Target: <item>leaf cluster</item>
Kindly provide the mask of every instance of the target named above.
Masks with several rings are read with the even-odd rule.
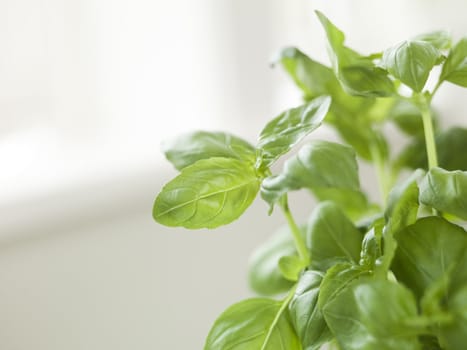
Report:
[[[288,223],[255,251],[251,258],[248,276],[251,287],[259,296],[233,305],[218,317],[206,339],[204,350],[315,350],[329,343],[343,350],[403,349],[414,350],[431,349],[462,350],[467,342],[467,234],[464,227],[467,216],[467,129],[459,127],[443,130],[431,107],[431,102],[440,86],[446,82],[467,88],[467,37],[452,46],[450,36],[444,31],[423,34],[397,44],[381,52],[365,55],[345,46],[345,34],[321,13],[316,13],[327,37],[330,67],[315,61],[297,48],[286,48],[278,55],[277,64],[282,66],[303,94],[303,104],[280,113],[261,129],[255,146],[237,136],[222,132],[195,132],[183,135],[164,145],[164,153],[180,173],[162,188],[154,203],[153,216],[161,224],[192,229],[213,228],[235,221],[259,195],[271,208],[279,207]],[[308,191],[317,202],[306,223],[296,223],[288,204],[288,193],[299,190]],[[381,204],[372,203],[360,186],[358,168],[359,160],[373,164],[380,184]],[[406,136],[408,147],[398,154],[392,154],[385,130],[386,123],[393,123]],[[324,122],[335,129],[344,143],[319,140],[301,142]],[[426,86],[435,66],[440,66],[436,86]],[[273,173],[272,165],[287,154],[282,170]],[[406,170],[414,170],[403,179]]]

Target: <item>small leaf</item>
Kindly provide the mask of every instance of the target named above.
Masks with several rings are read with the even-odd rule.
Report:
[[[452,48],[445,62],[440,76],[440,80],[445,80],[460,86],[467,87],[467,37],[464,37]]]
[[[260,135],[257,148],[260,150],[260,159],[257,168],[267,167],[281,156],[287,152],[313,130],[320,126],[328,111],[331,101],[330,97],[323,96],[314,99],[310,102],[302,106],[285,111],[268,123],[262,131]]]
[[[302,350],[301,346],[286,312],[282,312],[281,303],[274,300],[261,298],[256,298],[252,299],[248,299],[233,305],[221,314],[215,322],[209,333],[203,350],[245,350],[249,349],[260,350]]]
[[[358,167],[354,150],[348,146],[326,141],[320,141],[316,140],[308,143],[299,150],[298,154],[290,158],[285,162],[283,170],[281,174],[264,179],[261,186],[261,195],[268,203],[273,204],[286,192],[303,188],[313,189],[314,188],[337,188],[353,190],[359,190]],[[341,176],[341,174],[346,174],[346,176]]]
[[[448,49],[451,45],[451,36],[449,32],[442,30],[438,30],[440,31],[435,31],[422,34],[419,35],[413,38],[413,40],[418,41],[422,41],[427,42],[434,46],[436,48],[440,50]]]
[[[319,350],[323,344],[331,340],[333,336],[327,326],[318,304],[318,298],[320,286],[323,277],[321,273],[314,271],[306,271],[300,278],[295,294],[289,306],[289,312],[292,323],[301,342],[303,349],[308,350]]]
[[[182,135],[170,141],[163,143],[163,150],[167,159],[179,170],[193,164],[199,160],[215,157],[233,158],[249,162],[254,163],[255,159],[255,148],[246,141],[240,138],[230,134],[221,132],[209,132],[199,131]]]
[[[278,60],[297,85],[304,93],[305,100],[309,100],[318,96],[331,94],[340,86],[331,69],[324,65],[313,60],[296,48],[289,47],[282,50],[279,55]]]
[[[459,171],[449,171],[439,168],[433,168],[428,173],[421,183],[420,186],[420,201],[426,205],[441,211],[455,215],[467,221],[467,172]]]
[[[381,256],[382,252],[382,233],[384,225],[381,217],[380,220],[378,220],[374,223],[372,228],[367,232],[363,238],[359,264],[370,270],[374,270],[376,263],[377,259]]]
[[[450,268],[458,262],[467,246],[467,234],[462,228],[438,217],[427,217],[418,220],[413,224],[397,232],[395,236],[398,245],[392,265],[392,270],[398,280],[410,288],[418,298],[422,297],[426,289],[445,275]]]
[[[259,181],[252,165],[240,161],[232,158],[211,158],[199,161],[194,164],[183,169],[181,174],[164,186],[161,192],[156,198],[153,210],[153,215],[156,221],[167,226],[181,226],[192,229],[217,227],[231,222],[238,218],[250,205],[255,198],[259,189]]]
[[[313,212],[308,223],[308,229],[306,234],[307,244],[310,248],[311,258],[311,268],[320,271],[325,271],[334,265],[339,262],[350,262],[358,265],[360,257],[360,252],[363,236],[348,218],[342,212],[339,207],[331,202],[321,202]]]
[[[417,305],[413,296],[409,290],[398,284],[385,280],[368,280],[355,282],[341,292],[322,309],[326,322],[336,337],[342,350],[359,350],[366,349],[391,350],[395,349],[402,350],[419,350],[420,346],[417,337],[417,333],[406,326],[405,322],[417,316]]]
[[[248,271],[248,278],[250,287],[257,293],[264,295],[275,295],[286,292],[292,287],[293,283],[283,277],[278,265],[281,257],[296,254],[296,250],[292,234],[287,226],[277,232],[254,251],[250,259]],[[302,228],[303,236],[306,230]]]
[[[279,259],[278,266],[280,271],[285,278],[290,281],[297,281],[300,273],[306,266],[302,260],[296,255],[287,255],[289,256],[284,256]]]
[[[421,92],[429,76],[430,72],[437,62],[440,56],[440,52],[431,44],[425,41],[419,41],[412,40],[405,41],[387,50],[383,53],[382,63],[393,76],[411,88],[416,92]]]

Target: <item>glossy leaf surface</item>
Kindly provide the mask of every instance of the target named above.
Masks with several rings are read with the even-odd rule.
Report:
[[[165,185],[155,201],[153,215],[156,221],[167,226],[181,226],[192,229],[203,228],[212,228],[229,223],[238,218],[254,200],[259,189],[259,181],[252,165],[232,158],[212,158],[198,161],[194,164],[183,169],[181,174]]]
[[[260,159],[259,168],[270,165],[282,155],[287,152],[307,135],[321,125],[328,111],[331,101],[330,97],[323,96],[314,99],[310,102],[302,106],[285,111],[266,125],[260,135],[257,147],[260,152]]]
[[[215,322],[209,333],[203,350],[301,350],[302,348],[293,328],[289,320],[287,312],[279,313],[281,307],[281,303],[274,300],[261,298],[255,298],[246,300],[233,305],[223,312]]]

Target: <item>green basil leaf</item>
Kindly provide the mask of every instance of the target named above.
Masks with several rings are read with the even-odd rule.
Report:
[[[440,80],[445,80],[460,86],[467,87],[467,37],[464,37],[452,48],[443,66],[442,71],[440,76]]]
[[[314,271],[306,271],[300,278],[295,294],[289,305],[289,312],[292,323],[300,340],[304,350],[319,350],[323,344],[331,340],[333,336],[326,324],[323,316],[318,306],[318,298],[320,289],[320,285],[323,277],[321,273]]]
[[[210,132],[198,131],[182,135],[162,144],[163,150],[167,159],[179,170],[193,164],[199,160],[215,157],[233,158],[249,162],[254,164],[256,149],[246,141],[240,138],[230,134],[222,132]]]
[[[339,84],[331,69],[328,67],[320,63],[313,60],[296,48],[288,47],[281,51],[277,60],[278,60],[289,75],[290,75],[296,84],[303,92],[305,100],[309,100],[318,96],[330,94],[339,88]]]
[[[279,175],[269,177],[263,180],[261,187],[261,195],[268,203],[273,204],[286,192],[303,188],[313,189],[314,188],[338,188],[354,190],[359,190],[358,165],[357,165],[355,152],[348,146],[328,141],[314,140],[303,146],[295,156],[290,158],[285,162],[283,172]]]
[[[462,256],[467,246],[467,234],[462,228],[438,217],[427,217],[418,220],[413,224],[399,231],[395,235],[398,246],[392,264],[392,270],[399,281],[403,283],[411,289],[419,299],[422,297],[426,289],[443,276],[452,268],[451,265],[455,266]]]
[[[422,41],[430,43],[432,45],[438,49],[441,50],[449,49],[451,45],[451,36],[448,31],[440,30],[439,31],[435,31],[422,34],[419,35],[413,38],[413,40],[418,41]]]
[[[421,92],[428,78],[430,72],[437,62],[441,54],[433,45],[425,41],[408,40],[401,43],[385,51],[382,58],[382,63],[393,76],[411,88],[416,92]]]
[[[439,168],[433,168],[428,173],[421,183],[420,186],[420,201],[424,204],[441,211],[449,213],[461,218],[467,221],[467,172],[459,171],[449,171]]]
[[[243,301],[233,305],[221,314],[215,322],[209,333],[203,350],[245,350],[249,349],[262,350],[301,350],[302,348],[289,319],[287,312],[282,312],[281,303],[274,300],[261,298],[256,298]]]
[[[286,256],[296,255],[296,250],[292,234],[288,227],[283,227],[254,251],[250,259],[248,271],[248,278],[250,287],[257,293],[263,295],[275,295],[286,292],[292,287],[293,283],[285,278],[279,269],[278,265],[281,257]],[[305,234],[305,228],[303,228],[301,233]]]
[[[316,207],[311,216],[307,226],[308,227],[306,235],[307,244],[310,249],[311,257],[311,268],[315,270],[324,271],[339,262],[351,262],[358,265],[360,257],[360,253],[363,236],[353,224],[337,206],[331,202],[322,202]]]
[[[422,350],[443,350],[439,344],[437,337],[433,336],[428,336],[424,335],[426,336],[420,336],[419,339],[421,343],[422,347]]]
[[[278,266],[281,273],[287,280],[292,281],[297,281],[300,273],[306,266],[302,260],[296,255],[287,255],[289,256],[284,256],[279,259]]]
[[[460,350],[464,349],[467,342],[467,285],[463,285],[465,286],[452,296],[448,301],[447,309],[451,311],[454,315],[455,320],[452,324],[440,328],[440,336],[443,348],[453,350]]]
[[[395,94],[395,88],[393,83],[387,76],[385,71],[375,66],[371,60],[361,55],[344,45],[345,37],[342,31],[335,26],[329,19],[317,10],[316,13],[327,35],[329,50],[329,55],[336,75],[343,88],[348,94],[366,97],[386,97]]]
[[[342,350],[354,350],[371,349],[392,350],[396,349],[405,350],[416,350],[420,349],[416,332],[406,326],[405,321],[417,316],[417,305],[412,293],[401,285],[385,280],[370,280],[352,284],[340,293],[323,308],[323,313],[329,327],[336,337]]]
[[[260,153],[260,158],[256,168],[267,167],[284,154],[311,132],[320,126],[328,111],[331,101],[330,97],[325,96],[321,96],[302,106],[285,111],[266,125],[260,135],[257,147]]]
[[[167,226],[181,226],[192,229],[205,228],[212,228],[232,222],[236,219],[248,208],[255,198],[259,189],[259,181],[252,165],[232,158],[209,158],[211,159],[200,160],[194,164],[183,169],[180,174],[163,187],[162,191],[156,198],[153,210],[153,216],[157,222]]]
[[[350,263],[341,263],[343,264],[338,264],[328,269],[322,281],[318,298],[318,305],[321,310],[323,310],[329,302],[333,301],[337,296],[348,288],[356,280],[369,276],[369,270],[362,266],[358,266]]]

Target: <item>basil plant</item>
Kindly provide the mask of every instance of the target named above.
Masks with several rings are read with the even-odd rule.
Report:
[[[467,348],[467,234],[464,228],[467,215],[467,129],[460,127],[441,129],[438,116],[432,111],[431,102],[439,88],[446,82],[467,88],[467,36],[454,43],[446,31],[431,32],[408,39],[381,52],[365,55],[346,46],[344,33],[321,13],[316,12],[327,39],[330,67],[315,61],[297,48],[289,47],[281,51],[276,63],[286,71],[303,95],[303,104],[284,111],[264,126],[255,145],[229,133],[199,131],[180,136],[163,147],[166,156],[180,174],[166,184],[156,198],[153,210],[154,219],[165,226],[181,226],[188,229],[213,228],[230,223],[240,217],[258,195],[273,209],[282,211],[288,223],[252,254],[248,279],[258,297],[241,301],[227,308],[214,323],[205,341],[204,350],[313,350],[323,348],[349,350],[414,350],[431,349],[462,350]],[[382,203],[372,203],[360,186],[357,160],[371,163],[376,168]],[[288,193],[297,190],[308,191],[318,203],[313,209],[307,222],[296,222],[288,204]],[[407,147],[396,154],[392,151],[385,132],[387,124],[394,124],[407,138]],[[300,141],[324,123],[335,129],[343,143],[322,140]],[[280,171],[274,172],[271,166],[282,157],[287,157]]]

